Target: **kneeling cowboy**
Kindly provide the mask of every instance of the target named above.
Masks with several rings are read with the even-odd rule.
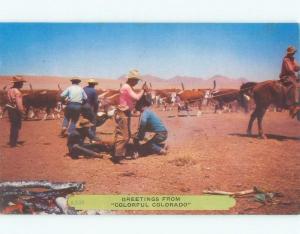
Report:
[[[136,103],[136,110],[140,111],[141,113],[138,131],[136,136],[134,140],[134,145],[138,147],[138,142],[144,139],[146,132],[151,132],[156,134],[147,142],[143,145],[143,149],[149,154],[156,154],[163,155],[167,154],[167,145],[162,143],[167,139],[168,133],[166,128],[158,116],[152,111],[150,107],[152,103],[151,96],[149,95],[145,95]]]
[[[99,154],[92,149],[91,144],[85,144],[84,141],[87,136],[89,139],[93,139],[94,135],[91,135],[90,128],[94,126],[89,120],[84,118],[80,118],[76,125],[76,129],[73,131],[68,135],[67,145],[69,150],[69,154],[73,159],[77,159],[79,155],[88,156],[93,156],[100,157],[100,154]]]
[[[6,107],[8,111],[9,120],[11,125],[10,128],[10,132],[9,145],[12,147],[16,147],[18,142],[19,131],[20,131],[22,124],[22,115],[24,112],[23,100],[21,91],[20,90],[23,86],[24,82],[26,82],[22,77],[18,76],[14,76],[12,80],[13,86],[9,89],[7,93],[8,97],[8,102],[6,105]]]

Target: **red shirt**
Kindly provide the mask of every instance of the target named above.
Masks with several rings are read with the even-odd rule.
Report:
[[[139,93],[135,93],[131,87],[126,83],[121,87],[120,92],[120,96],[119,101],[120,105],[124,107],[130,109],[128,110],[133,110],[134,108],[134,101],[136,101],[140,99],[142,97],[143,93],[141,90]]]
[[[19,89],[15,88],[10,88],[7,93],[8,97],[9,105],[17,107],[18,110],[20,111],[24,111],[22,96],[22,94]]]
[[[281,79],[285,77],[289,77],[295,79],[297,79],[296,72],[298,72],[300,69],[300,68],[296,61],[293,57],[285,56],[283,60],[282,65],[280,76]]]

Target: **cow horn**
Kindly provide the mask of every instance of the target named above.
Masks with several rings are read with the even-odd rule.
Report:
[[[31,91],[33,91],[32,85],[33,84],[29,83],[29,88],[30,86]]]
[[[213,83],[213,91],[216,87],[216,80],[214,80]]]
[[[60,84],[58,82],[58,87],[59,91],[62,91]]]
[[[186,90],[185,89],[183,82],[181,82],[181,83],[182,90]]]

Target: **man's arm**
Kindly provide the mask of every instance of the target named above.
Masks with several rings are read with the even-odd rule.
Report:
[[[82,90],[82,96],[83,100],[87,100],[87,95],[85,91],[84,90],[83,88]]]
[[[62,92],[60,96],[64,98],[68,97],[69,93],[69,88],[66,89]]]
[[[22,112],[24,112],[24,108],[23,103],[22,94],[18,91],[16,94],[16,101],[17,109]]]
[[[294,68],[294,67],[288,58],[285,58],[284,61],[284,65],[286,72],[287,70],[288,75],[294,75],[294,71],[295,73]]]
[[[138,93],[134,92],[130,86],[128,86],[127,90],[129,95],[135,100],[139,100],[142,96],[144,94],[144,90],[143,89]]]
[[[148,116],[146,112],[143,112],[140,119],[139,127],[137,137],[139,140],[143,140],[145,136],[146,131],[146,127],[148,118]]]
[[[93,97],[94,101],[93,99],[94,109],[94,111],[97,112],[98,110],[99,103],[98,100],[98,96],[95,90]]]

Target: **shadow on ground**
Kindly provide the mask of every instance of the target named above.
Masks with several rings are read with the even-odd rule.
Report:
[[[280,135],[274,134],[266,134],[266,135],[268,139],[272,139],[281,141],[290,140],[294,140],[298,141],[300,140],[300,136],[298,137],[293,137]],[[228,135],[235,136],[251,138],[259,138],[259,135],[255,134],[250,135],[246,134],[236,133],[231,133]]]

